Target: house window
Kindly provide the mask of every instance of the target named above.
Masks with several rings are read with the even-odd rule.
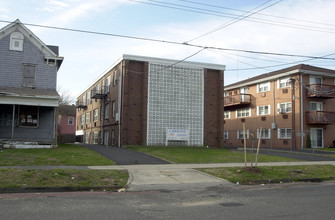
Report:
[[[93,142],[94,144],[98,144],[99,132],[94,132],[93,135]]]
[[[81,115],[81,124],[84,125],[85,125],[85,114]]]
[[[68,119],[68,125],[74,125],[74,117],[73,116],[69,116]]]
[[[242,139],[243,141],[244,137],[244,133],[243,130],[237,130],[237,139]],[[249,139],[249,130],[248,129],[244,131],[246,131],[246,139]]]
[[[291,128],[278,128],[278,139],[291,139],[292,133],[292,132]]]
[[[229,119],[230,117],[230,111],[224,111],[224,119]]]
[[[116,107],[116,102],[114,101],[112,101],[112,117],[114,118],[115,117]]]
[[[116,70],[114,71],[113,80],[113,86],[116,86],[117,84],[117,75],[118,71]]]
[[[88,144],[89,144],[90,132],[86,132],[85,135],[85,143]]]
[[[112,143],[110,144],[115,145],[115,132],[113,128],[111,135],[111,141]]]
[[[224,133],[224,139],[229,139],[229,131],[225,130]]]
[[[278,104],[277,108],[278,106],[277,112],[280,113],[287,113],[291,112],[291,103],[289,102],[285,103],[278,103]]]
[[[110,91],[110,86],[111,76],[108,76],[106,82],[106,93],[109,93]]]
[[[89,124],[90,122],[90,112],[87,112],[86,115],[86,124]]]
[[[90,104],[90,91],[88,91],[86,95],[86,103],[87,105]]]
[[[278,82],[277,86],[278,84],[278,88],[282,88],[289,87],[290,85],[290,78],[288,77],[284,77],[286,78],[282,78],[278,79],[277,83]]]
[[[270,114],[270,105],[267,105],[263,106],[257,106],[257,115],[266,115]]]
[[[95,109],[94,112],[94,120],[95,122],[98,121],[99,115],[98,109]]]
[[[105,106],[105,119],[109,119],[109,104],[108,104],[106,105]]]
[[[30,127],[38,127],[39,117],[39,107],[37,106],[19,106],[19,126]]]
[[[251,116],[251,108],[246,108],[244,109],[238,109],[236,112],[236,117],[247,117]]]
[[[10,48],[8,49],[15,51],[23,51],[23,44],[24,38],[23,34],[19,33],[20,32],[15,32],[10,35]]]
[[[270,82],[266,82],[264,83],[260,83],[257,85],[257,89],[258,93],[269,91],[270,91]]]
[[[262,129],[261,139],[271,139],[271,129]],[[261,129],[257,129],[257,138],[259,138],[260,130]]]
[[[36,65],[30,64],[23,64],[23,79],[22,86],[25,87],[31,87],[31,88],[35,87],[36,75]]]

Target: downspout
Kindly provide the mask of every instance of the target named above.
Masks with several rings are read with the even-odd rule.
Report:
[[[92,145],[94,143],[94,139],[93,141],[91,140],[95,138],[94,137],[94,134],[92,137],[92,132],[93,122],[94,124],[93,120],[93,116],[94,118],[93,113],[93,109],[92,94],[91,95],[92,90],[90,93],[91,98],[90,96],[90,100],[91,107],[90,118],[90,141]]]
[[[122,101],[122,77],[124,69],[124,62],[122,62],[121,67],[121,69],[119,79],[119,84],[118,107],[119,118],[117,119],[119,119],[118,124],[119,131],[118,132],[118,146],[120,149],[121,145],[121,111],[122,107],[121,109]]]
[[[15,104],[13,104],[12,120],[12,124],[11,139],[12,143],[14,140],[14,135],[15,121]]]
[[[300,76],[300,114],[301,120],[300,118],[301,124],[301,133],[300,131],[301,137],[301,149],[303,148],[304,144],[304,119],[303,121],[304,117],[304,110],[303,95],[304,97],[303,93],[302,76],[301,74]]]
[[[275,100],[276,94],[275,96],[276,86],[276,80],[274,80],[273,83],[273,120],[271,128],[271,140],[270,145],[271,143],[271,150],[273,147],[273,143],[274,137],[273,139],[274,135],[274,131],[277,126],[276,125],[276,109],[277,109],[275,104]]]

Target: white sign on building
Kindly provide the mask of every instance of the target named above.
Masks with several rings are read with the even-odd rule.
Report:
[[[189,130],[187,129],[167,129],[166,132],[166,146],[168,145],[168,141],[187,141],[187,142],[189,146]]]

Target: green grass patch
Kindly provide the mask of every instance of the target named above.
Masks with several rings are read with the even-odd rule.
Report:
[[[5,149],[1,150],[0,155],[0,166],[40,166],[47,165],[51,166],[64,165],[82,166],[99,165],[112,165],[116,163],[95,152],[89,149],[79,146],[71,144],[62,144],[58,146],[60,147],[49,149]]]
[[[129,176],[127,170],[84,170],[64,169],[42,170],[18,169],[10,168],[5,169],[0,169],[0,189],[17,188],[51,187],[74,187],[78,188],[97,187],[124,187],[127,183]]]
[[[249,184],[256,184],[261,183],[295,181],[295,182],[302,181],[313,181],[313,179],[318,181],[333,180],[335,177],[335,166],[329,165],[315,165],[311,166],[280,166],[262,167],[258,167],[258,171],[236,167],[222,168],[203,168],[198,170],[220,178],[226,179],[232,183]]]
[[[127,147],[130,149],[134,150],[155,156],[169,161],[175,163],[215,163],[238,162],[244,162],[244,152],[238,152],[227,149],[208,148],[202,147]],[[274,156],[262,155],[258,155],[258,162],[296,161],[298,160],[287,158]],[[255,161],[255,154],[247,153],[247,159],[250,163],[252,157]]]

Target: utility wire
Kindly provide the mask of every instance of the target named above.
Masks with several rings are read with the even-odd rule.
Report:
[[[43,25],[28,23],[22,23],[23,25],[43,28],[59,30],[66,31],[98,35],[115,37],[124,38],[138,40],[149,41],[153,42],[170,44],[186,46],[190,47],[203,48],[216,50],[223,51],[231,51],[247,53],[256,54],[260,54],[276,56],[296,57],[303,58],[316,59],[331,60],[335,60],[335,58],[330,58],[324,57],[303,55],[295,54],[279,53],[271,52],[259,51],[249,50],[239,49],[225,48],[210,46],[206,46],[194,44],[184,43],[175,41],[161,40],[158,39],[141,37],[126,35],[117,34],[101,32],[91,31],[79,29],[75,29],[69,28],[59,27]],[[7,23],[12,23],[12,21],[10,21],[0,20],[0,22]]]
[[[273,0],[269,0],[264,3],[263,3],[255,8],[247,12],[246,12],[238,17],[210,31],[196,37],[186,42],[190,42],[198,39],[213,33],[229,26],[238,22],[251,16],[272,6],[277,4],[283,0],[280,0],[272,4],[260,9],[256,11],[253,10],[255,10],[272,1]]]

